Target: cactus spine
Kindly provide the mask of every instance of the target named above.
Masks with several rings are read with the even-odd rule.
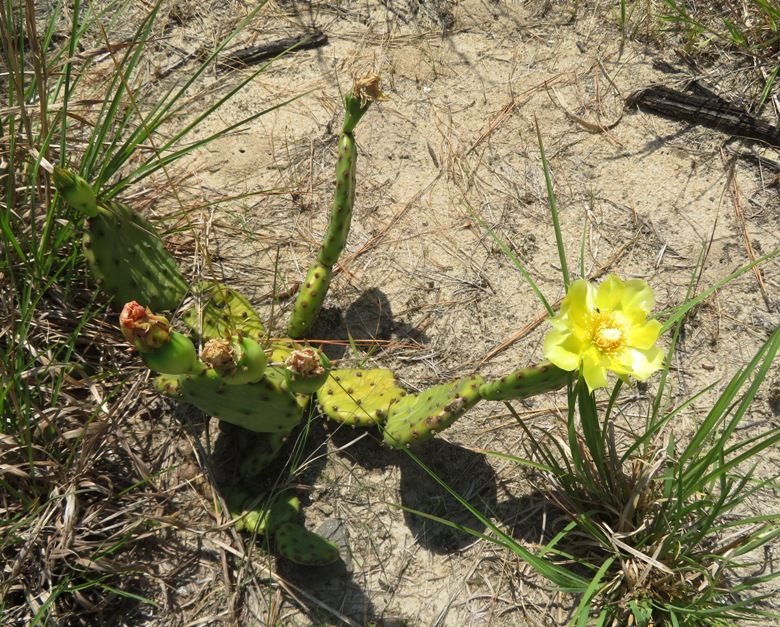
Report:
[[[298,295],[288,327],[288,336],[294,339],[300,339],[307,333],[324,301],[332,276],[334,266],[345,247],[350,227],[354,202],[357,153],[354,135],[354,130],[360,120],[373,102],[386,100],[386,96],[380,91],[378,75],[371,74],[356,80],[352,90],[344,99],[345,117],[338,143],[338,156],[336,166],[336,186],[334,199],[331,210],[328,230],[314,262],[310,268],[303,287]]]

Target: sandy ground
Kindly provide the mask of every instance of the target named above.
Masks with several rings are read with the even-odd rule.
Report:
[[[481,224],[487,225],[522,263],[551,303],[564,296],[536,131],[537,124],[549,159],[571,273],[646,279],[655,289],[659,311],[682,303],[693,275],[698,293],[749,261],[748,240],[756,256],[779,248],[777,172],[757,162],[758,155],[778,162],[777,150],[698,126],[622,107],[625,96],[654,82],[680,88],[694,77],[717,92],[749,101],[761,87],[757,77],[722,64],[696,68],[646,34],[622,43],[615,11],[605,3],[581,3],[576,14],[566,2],[368,0],[362,3],[268,2],[234,48],[297,35],[315,26],[328,36],[328,44],[275,61],[193,136],[200,137],[294,96],[302,97],[245,125],[188,158],[181,190],[190,206],[211,205],[191,215],[199,240],[211,254],[212,270],[193,260],[191,274],[219,277],[248,296],[274,331],[282,334],[291,302],[275,303],[268,296],[301,280],[323,236],[332,195],[335,142],[342,118],[340,96],[355,76],[372,70],[382,77],[389,100],[372,108],[358,127],[358,187],[353,228],[330,294],[312,336],[336,342],[327,350],[343,367],[360,363],[393,369],[411,391],[476,371],[491,377],[541,359],[544,310],[517,269]],[[160,469],[173,468],[168,486],[189,531],[175,531],[181,552],[155,574],[169,583],[160,609],[145,609],[150,624],[329,624],[442,626],[562,624],[573,601],[550,591],[525,563],[501,548],[403,511],[399,506],[416,509],[484,531],[484,527],[403,453],[379,447],[377,433],[339,429],[317,418],[311,424],[302,470],[290,478],[284,467],[291,445],[274,471],[299,488],[309,529],[326,522],[350,547],[342,567],[306,572],[278,563],[284,585],[268,586],[264,568],[272,564],[243,539],[214,527],[211,487],[201,474],[205,461],[188,442],[187,410],[156,399],[153,411],[164,410],[162,421],[147,428],[179,429],[181,444],[154,458]],[[440,437],[412,451],[469,502],[530,549],[547,537],[553,514],[520,466],[482,454],[480,450],[526,454],[522,432],[502,404],[484,402]],[[762,265],[763,294],[756,274],[747,273],[695,309],[673,364],[673,395],[678,402],[710,383],[716,393],[779,323],[780,263]],[[173,14],[154,67],[159,73],[225,32],[247,8],[185,3]],[[555,394],[516,404],[525,421],[550,420],[565,399]],[[251,67],[234,74],[213,72],[191,107],[204,106]],[[767,392],[761,392],[749,417],[756,426],[777,420]],[[683,435],[707,410],[708,395],[688,411],[675,429]],[[629,391],[628,409],[638,414],[655,385]],[[219,453],[221,437],[213,425],[205,446]],[[775,450],[767,454],[766,471],[777,473],[779,457]],[[358,355],[348,346],[349,337],[360,340]]]

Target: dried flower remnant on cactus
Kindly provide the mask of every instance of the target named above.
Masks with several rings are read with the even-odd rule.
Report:
[[[324,373],[325,369],[321,362],[319,353],[313,349],[306,348],[292,351],[285,361],[286,367],[294,374],[304,378],[318,376]]]
[[[554,329],[545,336],[544,351],[546,358],[561,369],[569,371],[580,370],[590,390],[607,386],[607,371],[611,370],[626,382],[630,376],[643,381],[662,367],[663,351],[654,346],[661,328],[660,321],[646,319],[654,305],[653,291],[644,280],[624,281],[612,274],[598,287],[582,279],[573,282],[561,304],[559,314],[549,320]]]
[[[230,342],[226,340],[217,338],[208,340],[203,347],[200,354],[201,361],[215,370],[219,372],[231,372],[235,371],[238,358]]]
[[[361,107],[365,107],[369,104],[375,102],[383,102],[390,99],[382,92],[380,87],[381,81],[379,76],[373,73],[370,73],[362,77],[356,78],[353,85],[352,93],[360,102]]]
[[[124,305],[120,315],[120,325],[122,333],[128,342],[141,352],[148,352],[169,341],[171,328],[168,319],[163,316],[153,314],[151,310],[142,306],[134,300]]]

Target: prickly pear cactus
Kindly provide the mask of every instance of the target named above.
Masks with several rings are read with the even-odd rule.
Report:
[[[571,373],[560,369],[547,360],[538,364],[519,369],[497,380],[483,383],[479,389],[480,396],[485,400],[497,401],[510,400],[517,400],[559,389],[567,385]]]
[[[197,375],[178,375],[178,377],[159,376],[155,382],[155,389],[164,395],[191,403],[208,415],[255,432],[283,432],[299,424],[303,415],[303,408],[298,398],[283,388],[283,375],[275,376],[264,376],[259,382],[240,385],[226,384],[215,370],[207,370]]]
[[[252,338],[239,336],[220,338],[215,338],[208,340],[201,351],[200,358],[203,363],[217,372],[224,382],[233,385],[242,385],[248,383],[254,383],[261,380],[267,365],[267,357],[261,345]]]
[[[182,320],[196,336],[205,339],[225,338],[227,334],[244,336],[259,342],[266,336],[266,330],[257,312],[246,298],[236,291],[215,282],[203,282],[195,289],[200,304],[187,309],[182,316]]]
[[[318,566],[327,565],[337,561],[340,557],[338,547],[332,542],[323,538],[315,533],[308,530],[301,525],[293,522],[286,522],[279,525],[274,532],[275,545],[278,553],[289,560],[297,564],[307,566]]]
[[[331,419],[348,425],[365,427],[384,422],[392,405],[397,402],[406,395],[406,391],[397,384],[397,378],[393,372],[385,369],[341,369],[332,371],[331,375],[324,385],[317,391],[317,399],[321,413]]]
[[[485,380],[480,375],[475,375],[453,382],[435,386],[418,394],[407,395],[391,407],[385,427],[384,442],[393,448],[399,448],[423,442],[450,426],[468,410],[481,400],[479,389]]]

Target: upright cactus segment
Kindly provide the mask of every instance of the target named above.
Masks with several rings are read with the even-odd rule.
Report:
[[[387,100],[386,96],[381,92],[379,77],[373,73],[355,81],[352,91],[344,98],[345,117],[338,143],[338,156],[336,166],[336,188],[330,215],[329,227],[324,240],[318,252],[316,260],[310,269],[303,287],[299,292],[288,327],[288,336],[294,339],[301,339],[310,328],[324,300],[332,275],[332,269],[345,247],[351,223],[354,202],[357,153],[354,135],[354,130],[360,120],[373,102]]]
[[[418,394],[407,395],[391,407],[385,427],[384,442],[394,449],[421,443],[429,439],[439,432],[447,428],[482,399],[479,393],[480,386],[485,382],[478,374],[452,382],[435,386]]]
[[[188,286],[174,259],[166,249],[162,240],[151,223],[124,204],[112,201],[102,201],[94,199],[94,192],[84,180],[61,168],[56,168],[54,178],[55,186],[72,206],[87,215],[88,229],[83,238],[84,254],[92,274],[106,293],[123,303],[134,300],[145,303],[154,310],[172,310],[178,306],[188,290]]]
[[[321,412],[327,417],[340,423],[355,426],[366,427],[384,423],[392,406],[408,393],[397,384],[396,376],[392,371],[383,369],[340,369],[332,371],[331,376],[317,392],[317,399]]]
[[[244,336],[256,341],[262,340],[266,335],[266,330],[257,312],[246,298],[238,292],[218,283],[209,281],[201,283],[195,290],[201,299],[200,306],[187,309],[182,316],[182,320],[195,335],[205,340],[217,338],[224,338],[227,334]]]
[[[485,400],[497,401],[512,400],[517,400],[559,389],[566,386],[571,373],[560,369],[547,360],[538,364],[518,369],[513,372],[494,381],[483,383],[479,389],[480,396]]]
[[[302,338],[311,326],[323,303],[329,287],[333,272],[333,268],[315,261],[310,268],[303,284],[300,289],[288,326],[288,335],[292,338],[298,339]]]

